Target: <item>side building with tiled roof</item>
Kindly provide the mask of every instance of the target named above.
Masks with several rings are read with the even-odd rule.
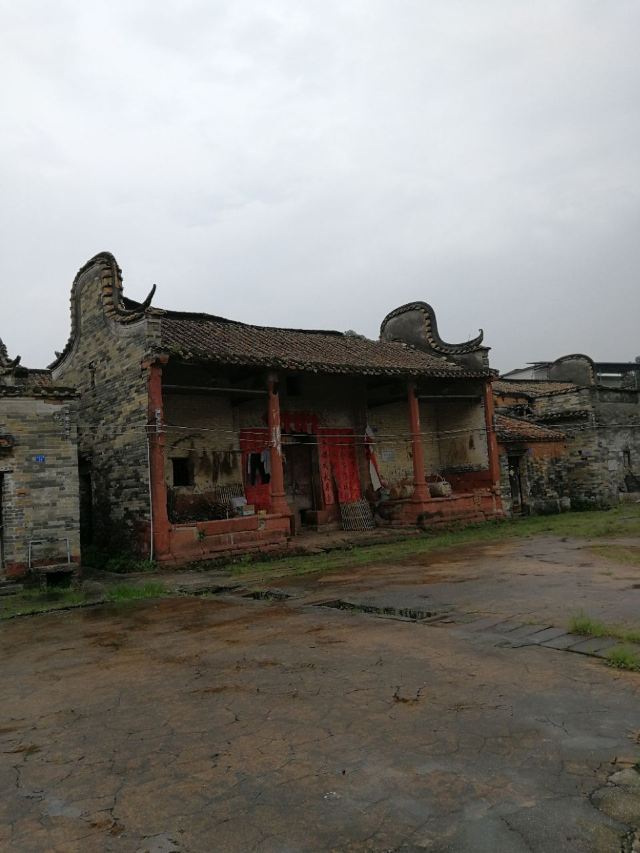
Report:
[[[433,309],[425,302],[410,303],[389,313],[375,341],[354,333],[252,325],[209,314],[165,310],[152,305],[154,290],[140,303],[123,295],[121,271],[112,255],[101,252],[78,272],[71,291],[71,335],[51,368],[54,379],[79,389],[79,446],[83,491],[91,495],[89,529],[95,543],[117,549],[147,551],[160,560],[179,560],[254,548],[277,547],[302,529],[444,523],[457,519],[477,520],[502,514],[488,351],[480,336],[463,344],[448,344],[440,337]]]
[[[635,499],[640,491],[640,389],[633,363],[629,363],[629,370],[619,373],[625,380],[608,384],[601,368],[605,363],[596,364],[586,355],[572,354],[548,363],[538,364],[535,378],[524,379],[519,374],[512,378],[505,376],[493,382],[496,410],[500,415],[514,416],[541,427],[557,431],[565,436],[565,451],[557,456],[549,470],[548,506],[570,502],[573,509],[613,505],[626,498]],[[539,443],[534,449],[521,442],[522,452],[512,452],[509,466],[512,482],[514,469],[526,480],[526,458],[541,449]]]
[[[66,563],[77,564],[80,558],[78,459],[75,406],[77,395],[73,389],[53,382],[48,370],[30,370],[21,366],[19,358],[9,359],[5,345],[0,340],[0,574],[12,576],[25,574],[29,568],[58,567]]]

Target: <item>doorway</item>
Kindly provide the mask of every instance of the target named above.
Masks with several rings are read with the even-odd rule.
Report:
[[[318,481],[317,444],[314,436],[306,434],[283,435],[284,481],[286,499],[293,513],[293,522],[294,534],[306,523],[306,517],[309,512],[318,509],[317,491]]]
[[[522,456],[516,456],[512,455],[508,457],[508,468],[512,508],[512,513],[517,514],[522,513],[524,504],[522,488],[522,483],[521,466]]]
[[[81,547],[85,547],[93,544],[93,495],[91,471],[89,463],[84,460],[80,460],[79,469],[79,498],[80,520],[80,531]]]
[[[5,502],[4,497],[5,493],[4,484],[5,486],[4,479],[5,475],[0,472],[0,571],[4,570],[5,562],[5,547],[4,524],[4,504]]]

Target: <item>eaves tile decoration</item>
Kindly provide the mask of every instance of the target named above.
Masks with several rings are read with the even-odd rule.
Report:
[[[525,396],[529,398],[533,398],[558,394],[565,393],[577,390],[580,387],[572,383],[547,380],[514,380],[501,379],[493,381],[492,386],[495,393],[501,396]]]
[[[333,331],[315,331],[256,326],[205,315],[184,314],[177,312],[158,312],[161,326],[161,348],[169,353],[189,360],[212,361],[229,364],[262,366],[293,370],[330,373],[382,375],[411,375],[448,378],[483,377],[491,375],[490,370],[470,370],[456,364],[444,357],[438,357],[402,343],[369,340],[361,336]]]
[[[527,442],[556,442],[563,441],[566,437],[563,433],[526,420],[500,414],[496,414],[496,430],[498,441],[505,443],[516,441]]]
[[[122,273],[113,255],[108,252],[101,252],[85,264],[75,277],[71,291],[71,332],[64,349],[49,367],[55,370],[71,352],[79,327],[79,292],[84,283],[98,281],[105,316],[119,325],[133,327],[143,324],[148,336],[150,352],[172,356],[188,361],[336,374],[405,376],[447,378],[488,378],[496,373],[488,368],[466,367],[446,355],[435,355],[408,344],[392,341],[371,340],[357,334],[332,331],[303,330],[251,325],[207,314],[165,310],[151,305],[156,285],[142,303],[124,297],[122,290]]]
[[[565,421],[582,420],[587,418],[591,415],[591,411],[587,409],[565,409],[563,410],[558,410],[543,412],[536,415],[536,419],[539,421],[547,421],[551,422],[556,421]]]

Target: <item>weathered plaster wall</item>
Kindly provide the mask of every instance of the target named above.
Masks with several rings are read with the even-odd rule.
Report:
[[[77,461],[77,437],[73,404],[68,401],[22,397],[0,397],[0,433],[15,436],[15,447],[0,451],[0,470],[2,489],[4,562],[7,572],[22,570],[28,565],[28,539],[69,538],[72,556],[78,562],[80,557],[78,468]],[[34,546],[33,557],[37,561],[46,563],[66,555],[66,542],[57,541],[46,545]],[[44,456],[44,461],[36,462],[35,456]]]
[[[438,434],[439,456],[439,465],[441,470],[480,470],[488,467],[488,454],[484,408],[482,402],[452,400],[445,402],[439,402],[433,407]],[[424,424],[428,424],[428,413],[426,413]]]
[[[391,488],[409,487],[413,482],[413,467],[409,429],[408,403],[404,401],[395,402],[369,409],[368,414],[368,422],[375,435],[375,450],[381,476]],[[425,447],[425,466],[433,465],[433,457],[429,455],[434,449],[433,442],[426,442]]]
[[[125,326],[105,316],[102,301],[102,274],[99,267],[93,265],[77,280],[75,304],[76,334],[73,349],[53,371],[54,380],[76,388],[81,393],[78,417],[80,457],[90,464],[92,483],[92,525],[96,542],[113,550],[141,550],[148,535],[149,509],[149,491],[146,434],[147,410],[147,373],[141,366],[147,347],[147,320]]]
[[[164,411],[166,424],[165,467],[166,481],[169,487],[178,488],[180,492],[196,494],[211,491],[215,486],[242,482],[239,436],[239,416],[237,407],[232,406],[230,399],[224,396],[171,394],[164,392]],[[186,458],[193,467],[194,479],[193,486],[176,487],[173,481],[173,458]]]

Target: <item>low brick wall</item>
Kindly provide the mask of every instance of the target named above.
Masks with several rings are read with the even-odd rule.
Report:
[[[246,517],[172,525],[170,529],[170,552],[162,561],[178,563],[255,550],[268,550],[285,544],[291,529],[289,516],[280,515],[255,515]]]

